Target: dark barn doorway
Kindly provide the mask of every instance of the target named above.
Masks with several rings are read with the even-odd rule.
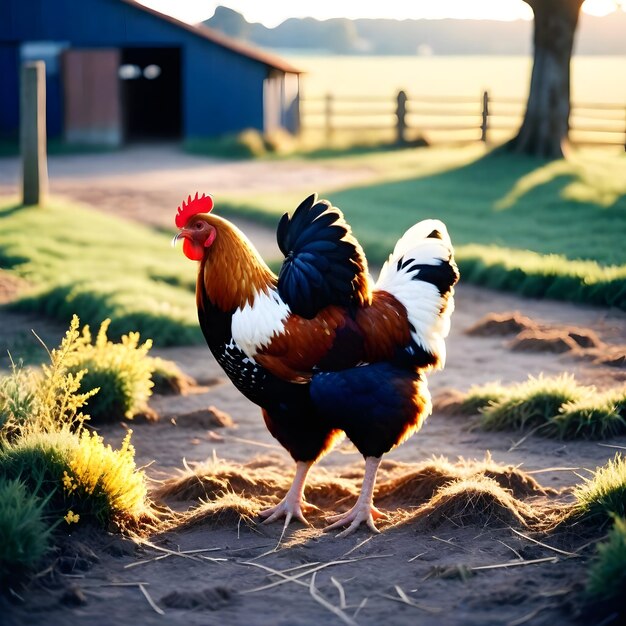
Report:
[[[181,112],[181,56],[179,48],[124,48],[121,55],[120,76],[123,114],[124,136],[126,141],[167,140],[180,139],[182,133]]]

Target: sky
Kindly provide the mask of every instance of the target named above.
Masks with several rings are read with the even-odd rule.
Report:
[[[317,19],[327,19],[335,17],[358,18],[390,18],[394,19],[443,18],[493,19],[501,20],[532,19],[532,10],[523,0],[386,0],[382,2],[365,2],[361,0],[298,0],[289,2],[284,0],[137,0],[141,3],[188,23],[196,23],[212,17],[216,6],[221,5],[231,8],[243,14],[249,22],[260,22],[269,27],[274,27],[289,17],[313,17]],[[596,15],[603,15],[615,10],[616,0],[586,0],[582,11]]]

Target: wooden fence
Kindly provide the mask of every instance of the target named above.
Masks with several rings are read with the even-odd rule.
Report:
[[[494,98],[485,90],[479,98],[460,96],[409,96],[401,90],[395,97],[339,96],[328,94],[324,97],[302,98],[302,127],[304,132],[311,131],[324,132],[327,141],[331,141],[340,132],[364,133],[391,132],[398,143],[406,143],[424,135],[430,143],[444,142],[467,142],[478,141],[493,143],[510,138],[518,130],[522,120],[526,101],[512,98]],[[572,103],[570,118],[570,139],[578,145],[617,145],[626,147],[626,105],[605,103]]]

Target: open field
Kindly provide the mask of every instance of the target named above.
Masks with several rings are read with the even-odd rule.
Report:
[[[454,131],[441,130],[424,132],[431,142],[476,141],[480,136],[480,117],[482,93],[487,90],[493,100],[490,110],[494,116],[490,141],[497,143],[510,138],[521,120],[530,82],[532,60],[531,56],[390,56],[344,56],[288,55],[290,61],[307,72],[303,79],[303,126],[306,132],[310,127],[324,127],[324,103],[314,101],[330,93],[340,98],[346,96],[380,99],[377,103],[361,106],[353,102],[342,108],[354,111],[362,108],[378,110],[380,115],[369,117],[361,115],[337,119],[337,126],[356,124],[391,129],[386,135],[379,132],[377,136],[391,139],[394,125],[395,98],[399,90],[404,90],[410,97],[438,99],[436,103],[419,106],[415,110],[430,110],[431,114],[414,116],[410,126],[427,128],[437,126],[474,126],[474,130]],[[572,62],[571,94],[574,106],[571,120],[574,128],[613,128],[624,132],[624,110],[626,106],[626,85],[616,77],[623,75],[626,59],[618,56],[574,56]],[[573,141],[624,143],[624,133],[594,133],[585,131],[572,133]],[[621,105],[621,109],[609,111],[578,109],[576,104],[601,103]],[[472,98],[474,106],[455,102],[455,98]],[[446,111],[459,111],[467,114],[453,117],[445,115]],[[439,116],[432,111],[437,108],[442,112]]]

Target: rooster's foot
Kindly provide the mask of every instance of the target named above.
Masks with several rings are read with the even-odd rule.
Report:
[[[361,523],[366,523],[367,527],[373,532],[377,534],[380,532],[374,524],[374,520],[381,518],[387,518],[387,515],[369,503],[361,503],[357,502],[352,509],[345,513],[328,517],[327,520],[333,523],[324,529],[324,533],[350,524],[347,528],[337,535],[337,537],[344,537],[352,533],[359,527]]]
[[[262,511],[258,514],[262,517],[266,518],[262,524],[267,524],[272,523],[284,517],[285,519],[285,527],[288,526],[292,519],[297,519],[305,525],[309,526],[308,522],[304,516],[303,509],[306,511],[317,510],[315,506],[305,502],[299,498],[293,497],[288,493],[278,505]]]

